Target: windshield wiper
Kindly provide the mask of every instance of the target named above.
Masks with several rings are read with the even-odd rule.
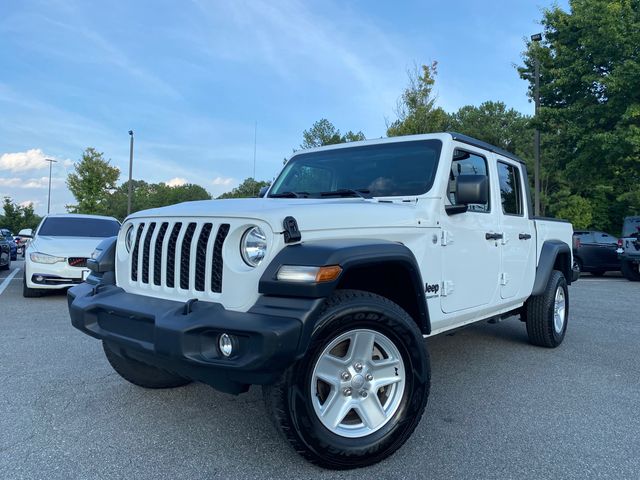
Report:
[[[288,191],[284,192],[276,193],[268,195],[271,198],[307,198],[309,194],[308,192],[299,192]]]
[[[334,191],[321,192],[319,196],[325,197],[332,196],[347,197],[352,196],[356,196],[365,199],[369,199],[373,198],[370,194],[369,196],[370,190],[368,189],[338,189]]]

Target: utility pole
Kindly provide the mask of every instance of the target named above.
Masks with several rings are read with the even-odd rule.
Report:
[[[255,121],[254,132],[254,144],[253,165],[253,177],[252,177],[255,183],[257,189],[256,170],[256,161],[257,139],[257,120]],[[257,196],[258,192],[256,192]]]
[[[131,213],[132,195],[132,176],[133,156],[134,134],[133,130],[129,130],[130,140],[130,149],[129,168],[128,191],[127,213],[127,217]]]
[[[534,212],[536,216],[540,216],[540,198],[541,194],[540,187],[540,132],[537,125],[534,134],[534,155],[535,159],[534,178],[535,205]],[[540,97],[539,87],[540,79],[540,63],[537,54],[534,58],[534,69],[535,85],[534,89],[535,115],[536,121],[538,121]],[[540,42],[542,39],[542,33],[531,35],[531,40],[534,42]]]
[[[47,158],[46,157],[45,161],[49,162],[50,170],[49,174],[48,193],[48,201],[47,214],[51,213],[50,212],[51,190],[52,170],[52,163],[57,163],[57,161],[53,159]]]

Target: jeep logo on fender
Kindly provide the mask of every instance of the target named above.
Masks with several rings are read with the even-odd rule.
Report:
[[[426,293],[432,293],[437,294],[439,290],[440,287],[439,284],[426,284],[426,288],[425,289]]]

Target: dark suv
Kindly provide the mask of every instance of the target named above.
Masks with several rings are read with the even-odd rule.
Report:
[[[607,233],[599,231],[574,231],[573,240],[573,252],[576,269],[582,272],[589,272],[596,276],[602,276],[608,271],[620,271],[620,261],[617,254],[618,242],[617,238]]]

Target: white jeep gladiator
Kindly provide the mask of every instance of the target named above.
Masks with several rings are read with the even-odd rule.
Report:
[[[544,347],[558,347],[566,334],[569,309],[568,285],[575,279],[571,252],[572,228],[568,222],[532,217],[526,167],[516,156],[478,140],[453,132],[349,143],[296,152],[262,198],[192,202],[135,213],[126,219],[117,237],[104,241],[87,263],[92,272],[87,281],[68,291],[71,324],[85,333],[102,340],[106,357],[117,373],[134,384],[149,388],[176,387],[195,380],[232,394],[244,393],[252,385],[262,385],[266,407],[282,435],[303,457],[323,467],[343,470],[376,463],[396,451],[416,429],[426,405],[430,386],[430,362],[424,338],[480,321],[496,320],[516,315],[525,323],[530,343]]]

